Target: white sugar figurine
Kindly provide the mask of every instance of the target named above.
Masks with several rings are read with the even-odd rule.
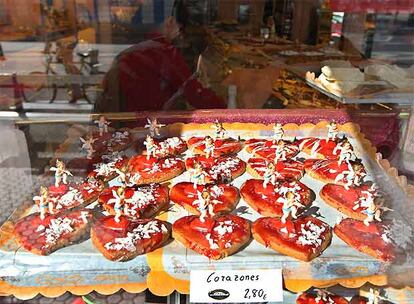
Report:
[[[201,222],[205,222],[206,217],[213,216],[214,216],[214,206],[211,201],[211,196],[209,192],[208,191],[204,191],[202,192],[198,192],[197,194],[198,198],[196,202],[195,202],[197,205],[200,212],[200,220]]]
[[[40,215],[40,219],[44,221],[46,214],[53,214],[54,212],[54,206],[53,201],[49,199],[49,195],[48,190],[46,187],[42,186],[40,188],[40,195],[38,196],[34,196],[33,199],[38,206],[39,207]]]
[[[380,298],[381,300],[380,291],[378,289],[374,289],[370,288],[370,291],[368,296],[368,300],[367,304],[379,304]]]
[[[277,144],[275,152],[275,157],[274,162],[276,163],[279,161],[286,161],[287,154],[286,151],[286,147],[284,141],[282,141],[280,140]]]
[[[95,139],[94,139],[92,135],[88,135],[85,139],[81,137],[80,138],[81,143],[82,141],[82,145],[81,149],[86,151],[87,153],[87,159],[92,159],[95,152],[94,148],[93,147],[93,143],[97,140]]]
[[[195,162],[194,167],[191,171],[191,181],[192,179],[194,189],[196,189],[198,185],[202,185],[205,184],[205,173],[200,163],[196,163]]]
[[[125,189],[124,187],[120,187],[115,191],[116,190],[112,190],[112,194],[114,198],[113,198],[109,200],[108,201],[109,204],[114,204],[114,208],[115,216],[114,218],[115,222],[119,223],[120,221],[120,217],[122,214],[122,208],[124,207],[125,203]]]
[[[316,303],[319,303],[321,301],[324,303],[330,303],[334,304],[335,303],[330,296],[331,294],[331,293],[325,290],[320,289],[316,289],[317,295],[317,297],[315,299]]]
[[[346,139],[341,142],[334,148],[333,153],[335,155],[339,154],[338,164],[342,164],[342,162],[348,162],[356,159],[356,156],[350,143],[347,139]]]
[[[207,158],[212,157],[214,153],[215,145],[213,140],[210,136],[206,136],[204,142],[205,146],[204,151],[206,155]]]
[[[217,119],[212,127],[213,129],[214,127],[214,139],[222,139],[226,138],[227,134],[227,133],[222,124]]]
[[[95,120],[94,123],[98,125],[99,133],[100,136],[103,136],[104,133],[108,133],[108,125],[111,123],[106,120],[105,116],[101,115],[100,115],[98,120]]]
[[[63,182],[66,186],[67,182],[67,177],[69,176],[73,176],[69,170],[67,170],[65,164],[61,161],[57,159],[56,162],[56,167],[51,167],[50,170],[55,172],[54,177],[55,175],[55,187],[59,187],[60,183]]]
[[[328,130],[327,141],[331,140],[335,141],[339,133],[338,127],[336,122],[334,121],[332,121],[328,126]]]
[[[346,184],[344,186],[347,191],[352,186],[360,186],[363,180],[366,175],[363,165],[360,163],[356,163],[350,164],[352,163],[348,162],[348,170],[344,171],[336,176],[335,181],[336,182],[341,181],[339,180],[344,179],[346,180]]]
[[[266,188],[268,187],[266,186],[270,183],[273,185],[275,185],[276,181],[276,172],[274,163],[270,162],[269,162],[264,173],[263,178],[264,176],[263,187]]]
[[[283,207],[282,208],[283,214],[281,219],[282,223],[286,223],[286,219],[291,215],[293,219],[297,219],[297,214],[298,208],[303,207],[303,205],[299,202],[300,198],[300,196],[292,192],[287,192],[285,196],[283,197],[279,197],[277,201],[283,203]]]
[[[279,123],[275,123],[273,127],[273,142],[278,142],[283,139],[284,134],[284,130],[282,126],[283,125]]]
[[[144,127],[149,129],[149,132],[151,137],[160,136],[160,129],[166,125],[158,123],[157,118],[149,119],[151,118],[147,118],[147,123]]]
[[[146,147],[147,160],[148,160],[152,157],[156,157],[157,149],[157,147],[155,143],[153,138],[151,136],[147,135],[144,144]]]

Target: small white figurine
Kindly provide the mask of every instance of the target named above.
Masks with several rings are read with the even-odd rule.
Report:
[[[273,143],[278,142],[282,139],[284,135],[284,131],[282,125],[283,124],[277,123],[273,125]]]
[[[316,299],[315,297],[315,302],[318,303],[321,301],[324,303],[336,303],[331,299],[330,294],[328,291],[319,289],[316,289],[317,295]]]
[[[214,153],[215,146],[214,141],[210,136],[206,136],[204,142],[205,146],[204,151],[207,158],[212,157]]]
[[[98,120],[95,120],[94,123],[98,125],[99,133],[100,136],[103,136],[104,133],[108,133],[108,125],[111,123],[106,120],[105,116],[101,115],[100,115]]]
[[[367,304],[377,304],[381,303],[378,301],[381,299],[380,292],[378,289],[374,289],[370,288],[370,291],[368,296],[368,300]]]
[[[328,126],[328,130],[327,141],[331,140],[334,141],[335,141],[339,133],[338,127],[336,122],[334,121],[332,121]]]
[[[342,179],[346,179],[346,183],[344,186],[347,191],[352,186],[360,186],[363,180],[366,175],[364,168],[362,164],[358,162],[352,164],[348,161],[348,170],[342,172],[336,176],[335,181],[336,183]]]
[[[214,216],[214,205],[212,204],[211,197],[210,193],[206,190],[202,191],[204,192],[197,192],[198,199],[195,202],[200,212],[200,220],[201,222],[205,222],[206,217],[209,217]]]
[[[90,134],[88,135],[87,135],[86,139],[80,137],[80,139],[82,143],[82,145],[81,149],[86,151],[87,153],[87,159],[92,159],[93,157],[93,153],[95,153],[95,151],[93,147],[93,143],[98,139],[94,139],[92,135]]]
[[[128,181],[127,174],[120,170],[121,169],[115,168],[114,167],[114,171],[118,174],[117,180],[123,184],[126,185],[128,184]]]
[[[338,144],[334,149],[333,152],[334,155],[338,155],[337,154],[339,150],[339,155],[338,164],[342,164],[342,162],[348,162],[356,159],[356,156],[351,144],[350,143],[347,139],[345,139],[339,143]]]
[[[160,129],[166,125],[158,123],[157,118],[149,119],[151,118],[147,118],[147,123],[144,127],[149,129],[149,132],[151,137],[160,136]]]
[[[60,183],[63,182],[66,186],[67,182],[67,177],[69,176],[73,176],[71,172],[70,171],[66,169],[65,164],[61,161],[57,159],[56,162],[56,167],[51,167],[50,170],[55,172],[54,177],[55,175],[55,187],[59,187]]]
[[[144,144],[146,147],[146,152],[147,160],[148,160],[152,157],[156,157],[157,151],[157,145],[156,145],[154,140],[151,136],[147,135]]]
[[[279,197],[277,201],[283,203],[283,207],[282,208],[283,214],[281,219],[282,223],[286,223],[286,220],[290,214],[294,220],[295,219],[297,218],[297,214],[298,208],[304,207],[303,206],[300,202],[300,197],[299,195],[292,192],[287,192],[285,196],[283,197]]]
[[[274,186],[276,182],[276,178],[278,174],[275,169],[275,166],[273,162],[269,162],[264,173],[263,178],[264,178],[263,185],[264,188],[267,188],[267,186],[270,182]]]
[[[113,198],[109,199],[108,202],[110,204],[114,204],[114,208],[115,216],[114,218],[115,222],[119,223],[120,221],[120,216],[122,215],[124,204],[125,206],[125,189],[124,187],[120,187],[116,190],[117,191],[113,190],[112,191]]]
[[[196,189],[198,185],[202,185],[205,184],[205,177],[206,173],[205,173],[203,168],[200,163],[198,163],[198,162],[194,164],[194,168],[191,171],[191,181],[192,179],[194,189]]]
[[[44,221],[46,214],[53,214],[54,212],[54,205],[52,200],[48,197],[49,195],[47,187],[41,186],[40,189],[40,195],[38,196],[34,196],[33,199],[38,206],[40,211],[40,219]]]
[[[222,124],[217,119],[212,127],[213,129],[214,127],[214,139],[224,139],[226,137],[227,133]]]
[[[275,152],[275,157],[274,162],[276,163],[279,161],[286,161],[287,154],[286,149],[285,142],[281,140],[277,143],[277,144]]]

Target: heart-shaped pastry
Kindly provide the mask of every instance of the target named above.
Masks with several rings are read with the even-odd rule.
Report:
[[[14,234],[18,243],[27,250],[35,254],[42,255],[48,255],[59,249],[89,238],[90,228],[93,222],[93,216],[90,210],[84,209],[78,209],[51,215],[46,215],[42,221],[39,213],[33,213],[19,220],[15,225],[14,230]]]
[[[345,186],[347,188],[354,186],[360,186],[364,177],[366,176],[366,172],[364,167],[360,161],[356,161],[344,162],[340,163],[336,160],[321,160],[309,159],[305,161],[304,165],[306,173],[312,177],[325,183],[332,183]]]
[[[327,292],[323,290],[317,290],[316,292],[308,293],[310,292],[305,292],[303,293],[297,298],[296,303],[299,304],[348,304],[348,301],[343,297]]]
[[[235,179],[244,173],[246,168],[246,163],[240,159],[236,157],[231,156],[215,158],[213,157],[198,156],[187,158],[185,165],[189,171],[194,170],[197,164],[200,165],[203,172],[204,178],[205,183],[215,182],[219,182],[228,183]]]
[[[170,193],[170,199],[175,203],[180,205],[193,214],[197,215],[201,215],[199,208],[200,206],[200,200],[206,200],[202,197],[204,193],[208,193],[209,204],[213,204],[213,214],[217,215],[231,212],[236,206],[239,200],[239,196],[238,189],[230,185],[223,184],[213,185],[197,185],[195,188],[193,183],[187,182],[182,182],[172,186]]]
[[[314,217],[307,216],[298,218],[294,220],[287,220],[285,224],[278,218],[272,218],[268,217],[260,218],[253,223],[252,228],[252,232],[254,239],[263,245],[269,247],[278,252],[298,259],[304,261],[310,261],[321,254],[329,245],[331,241],[332,235],[330,226],[324,222]]]
[[[242,148],[240,141],[232,138],[227,138],[219,139],[221,138],[213,139],[210,137],[192,137],[186,142],[191,150],[196,154],[206,155],[211,154],[208,156],[217,157],[235,154],[239,152]],[[211,140],[211,146],[207,143],[206,145],[206,138],[208,142],[208,138],[212,139]]]
[[[275,180],[294,179],[298,180],[302,178],[304,174],[304,164],[301,162],[293,160],[288,160],[286,161],[278,161],[277,163],[273,163],[272,172],[271,172],[274,176]],[[260,178],[264,178],[268,169],[270,161],[262,158],[250,158],[248,161],[248,165],[247,170],[253,177]]]
[[[263,216],[281,217],[288,212],[283,210],[286,199],[287,193],[292,193],[299,203],[295,205],[296,211],[296,215],[299,215],[306,207],[312,203],[314,196],[312,190],[302,183],[298,181],[281,181],[274,184],[268,183],[265,188],[263,180],[253,179],[248,179],[240,189],[240,193],[242,197],[249,205],[252,208]]]
[[[353,297],[352,298],[349,303],[352,304],[369,304],[376,303],[372,301],[375,299],[378,299],[378,303],[381,304],[393,304],[392,302],[384,299],[385,298],[380,292],[378,289],[375,289],[371,291],[369,297],[372,297],[372,300],[366,297],[356,295]],[[373,294],[376,293],[377,293],[377,295]],[[371,296],[371,292],[373,293]]]
[[[96,200],[98,196],[102,189],[102,184],[96,181],[87,180],[80,184],[65,185],[63,184],[58,187],[52,186],[48,187],[47,201],[48,203],[48,213],[52,212],[52,214],[56,214],[82,205],[84,206]],[[41,194],[38,196],[34,197],[34,201],[38,204],[40,199],[43,199]]]
[[[276,156],[276,152],[278,149],[278,144],[275,140],[269,139],[250,139],[245,142],[246,150],[249,153],[253,154],[254,156],[273,160]],[[284,147],[283,147],[285,158],[289,159],[295,156],[299,151],[298,144],[286,141],[281,141],[284,143]]]
[[[181,174],[185,171],[185,164],[181,159],[177,158],[157,158],[151,157],[149,158],[145,155],[138,155],[131,158],[128,163],[126,171],[127,179],[129,184],[142,185],[142,184],[157,183],[167,181]]]
[[[386,261],[392,261],[395,257],[395,247],[391,239],[389,227],[390,223],[386,221],[380,222],[371,222],[368,226],[364,224],[365,223],[351,218],[347,218],[335,225],[334,230],[335,234],[346,243],[359,251],[381,260]]]
[[[224,258],[233,254],[239,251],[249,242],[251,237],[250,226],[250,222],[244,218],[231,214],[211,218],[207,218],[202,222],[198,216],[188,216],[178,219],[173,225],[173,236],[177,241],[181,243],[186,247],[202,255],[215,260]]]
[[[159,140],[152,138],[153,150],[152,156],[157,157],[163,158],[164,157],[181,155],[183,153],[187,150],[187,146],[186,142],[179,137],[173,137],[162,140]],[[147,154],[147,150],[145,148],[142,154],[146,155]]]
[[[339,158],[340,152],[339,145],[341,145],[341,140],[339,139],[331,140],[333,139],[323,139],[311,137],[309,138],[304,138],[297,141],[298,146],[301,151],[307,154],[312,158],[319,159],[329,159],[334,160]],[[352,150],[352,145],[351,148]]]
[[[343,185],[327,184],[322,188],[320,192],[320,196],[323,200],[323,201],[349,217],[353,218],[357,220],[364,221],[367,216],[366,210],[369,209],[367,205],[363,203],[363,200],[369,199],[369,197],[375,198],[376,194],[371,192],[372,184],[368,183],[358,186],[346,189]]]
[[[115,221],[113,216],[106,216],[98,220],[93,226],[91,230],[91,238],[94,245],[103,255],[106,258],[112,261],[127,261],[132,259],[139,255],[145,254],[163,246],[168,243],[171,237],[171,225],[167,222],[156,219],[141,219],[131,220],[121,216],[119,223]]]
[[[133,219],[144,218],[150,218],[158,214],[159,212],[167,209],[169,204],[168,187],[158,184],[151,184],[142,186],[126,187],[124,190],[121,214]],[[112,215],[117,215],[114,209],[116,204],[115,200],[120,198],[117,193],[120,187],[114,186],[105,189],[99,196],[99,201],[102,205],[104,209]]]

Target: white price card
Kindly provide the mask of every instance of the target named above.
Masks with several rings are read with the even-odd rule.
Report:
[[[281,269],[264,269],[256,270],[193,270],[190,274],[190,303],[240,303],[247,302],[251,303],[266,302],[283,302],[282,272]]]

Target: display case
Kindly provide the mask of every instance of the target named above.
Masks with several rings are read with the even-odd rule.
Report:
[[[413,303],[414,156],[413,79],[410,58],[392,58],[396,53],[404,56],[412,50],[412,16],[409,6],[401,4],[399,14],[384,15],[385,7],[377,7],[374,15],[355,11],[340,1],[222,1],[47,1],[23,1],[17,7],[0,0],[0,180],[0,294],[5,301],[53,298],[70,294],[83,297],[83,302],[120,302],[124,293],[169,296],[169,302],[179,302],[181,293],[190,302],[365,303]],[[378,43],[379,37],[399,38],[398,47],[389,49]],[[387,33],[381,23],[393,16],[394,33]],[[328,22],[342,23],[340,31]],[[22,6],[34,8],[24,14]]]

